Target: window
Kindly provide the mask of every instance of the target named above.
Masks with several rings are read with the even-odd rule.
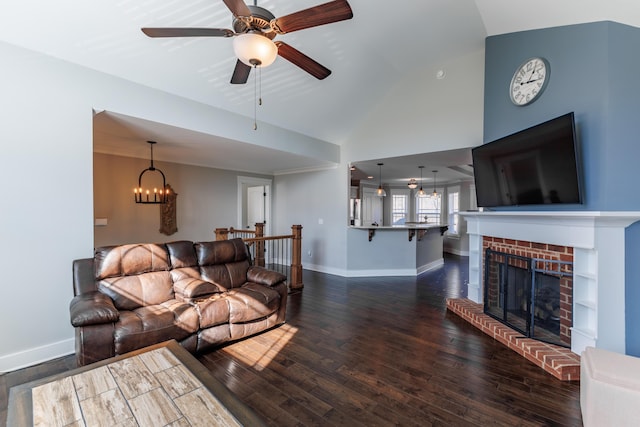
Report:
[[[400,225],[405,224],[408,214],[408,194],[399,194],[394,192],[392,195],[392,225]]]
[[[441,207],[441,194],[439,191],[437,196],[417,197],[416,200],[416,222],[422,222],[433,223],[435,224],[440,223]]]
[[[459,235],[459,203],[460,187],[452,187],[449,189],[448,198],[447,210],[448,214],[448,234],[455,235]]]

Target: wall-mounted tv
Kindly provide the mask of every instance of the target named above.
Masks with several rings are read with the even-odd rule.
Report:
[[[472,154],[478,206],[485,207],[556,204],[581,204],[582,199],[579,158],[577,147],[574,116],[572,112],[513,134],[474,148]]]

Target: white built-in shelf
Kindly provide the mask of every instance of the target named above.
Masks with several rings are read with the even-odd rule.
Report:
[[[459,213],[467,222],[467,229],[469,236],[469,273],[468,298],[479,303],[483,302],[482,275],[482,237],[486,236],[574,247],[574,259],[572,351],[579,354],[589,345],[621,353],[625,353],[625,228],[640,220],[640,211],[475,211]]]

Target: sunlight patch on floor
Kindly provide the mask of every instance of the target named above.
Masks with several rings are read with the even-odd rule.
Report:
[[[257,371],[261,371],[265,368],[277,357],[280,352],[289,342],[298,331],[298,328],[284,323],[282,326],[254,337],[249,338],[235,345],[227,347],[222,350],[248,366],[252,367]]]

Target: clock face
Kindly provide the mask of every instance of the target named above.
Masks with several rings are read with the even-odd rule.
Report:
[[[535,57],[527,60],[516,70],[511,81],[510,88],[510,98],[515,105],[522,106],[526,105],[534,101],[543,91],[548,81],[549,69],[548,63],[544,59]]]

